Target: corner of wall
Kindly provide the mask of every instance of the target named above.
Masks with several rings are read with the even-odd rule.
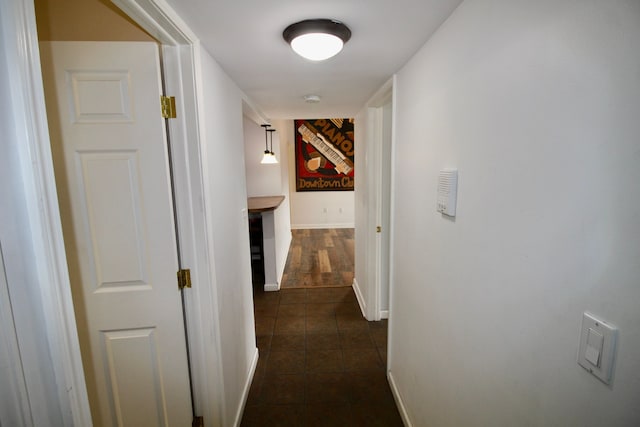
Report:
[[[367,314],[367,306],[366,301],[362,293],[359,285],[356,278],[354,277],[352,285],[355,294],[362,313],[364,317],[368,320],[369,320]]]
[[[291,245],[292,239],[292,235],[289,228],[289,233],[283,233],[282,236],[286,239],[282,243],[282,254],[285,255],[280,257],[279,264],[275,267],[277,268],[276,272],[277,282],[280,284],[282,281],[282,279],[286,265],[288,252]]]
[[[392,372],[388,370],[387,375],[388,381],[395,401],[402,419],[403,423],[405,427],[412,427],[413,425],[411,421],[403,400],[400,394],[395,380]]]
[[[270,292],[279,291],[280,289],[280,283],[282,282],[279,282],[275,283],[265,283],[264,286],[264,291],[266,292]]]

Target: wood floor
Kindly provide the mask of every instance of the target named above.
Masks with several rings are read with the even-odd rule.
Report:
[[[354,278],[354,229],[350,228],[343,229],[306,229],[292,230],[292,241],[282,279],[281,289],[302,288],[335,287],[351,286]]]

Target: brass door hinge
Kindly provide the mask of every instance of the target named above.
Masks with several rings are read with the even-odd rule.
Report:
[[[172,118],[176,118],[176,110],[175,97],[161,96],[161,105],[162,117],[166,119]]]
[[[188,269],[182,269],[177,272],[177,276],[178,286],[180,290],[184,289],[185,287],[187,288],[191,288],[192,286],[190,275],[190,270]]]
[[[202,416],[199,416],[194,418],[192,423],[192,427],[204,427],[204,421]]]
[[[382,228],[381,226],[377,226],[376,228],[376,232],[379,233],[381,233],[382,229]]]

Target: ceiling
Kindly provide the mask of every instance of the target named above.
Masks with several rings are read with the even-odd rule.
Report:
[[[212,0],[168,0],[168,2],[199,37],[203,45],[249,98],[251,102],[267,119],[280,119],[330,117],[353,117],[388,79],[405,64],[463,0]],[[313,18],[332,18],[343,22],[352,30],[352,37],[340,54],[326,61],[318,63],[306,60],[296,55],[282,38],[282,32],[290,23]],[[310,94],[321,96],[320,104],[307,104],[303,97]]]

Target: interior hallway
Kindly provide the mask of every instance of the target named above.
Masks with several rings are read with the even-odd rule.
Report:
[[[342,273],[353,275],[353,255],[348,263],[332,263],[342,258],[332,259],[331,265],[337,274],[319,273],[314,276],[317,280],[324,277],[324,284],[332,287],[320,287],[317,281],[306,283],[307,288],[283,289],[278,292],[264,292],[260,286],[254,287],[254,299],[257,343],[260,356],[241,426],[403,426],[386,378],[387,321],[369,322],[363,318],[352,288],[330,281],[330,277],[337,277],[342,283]],[[289,254],[286,272],[291,277],[312,277],[298,274],[291,265],[307,265],[313,270],[320,267],[318,240],[333,235],[331,248],[350,246],[346,241],[353,238],[353,230],[321,230],[296,230]],[[301,263],[296,263],[298,249],[296,243],[302,246]],[[335,269],[339,265],[347,271]]]

